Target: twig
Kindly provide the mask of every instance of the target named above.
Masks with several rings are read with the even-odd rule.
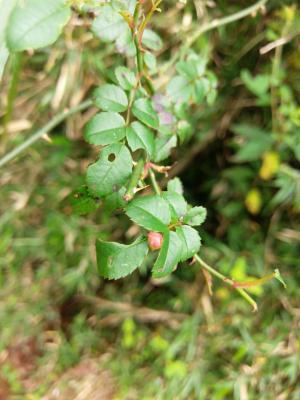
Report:
[[[215,19],[209,22],[205,23],[197,29],[195,31],[186,41],[185,45],[182,47],[181,51],[176,52],[176,54],[172,57],[170,61],[165,64],[160,70],[161,73],[164,73],[182,57],[187,53],[190,48],[197,40],[202,34],[211,30],[228,24],[238,20],[244,18],[249,15],[253,14],[260,9],[266,4],[268,0],[260,0],[253,5],[246,8],[238,12],[225,17],[219,19]]]
[[[92,100],[87,100],[72,108],[57,115],[53,118],[43,127],[39,129],[26,140],[21,144],[8,153],[0,159],[0,168],[16,157],[45,135],[45,134],[49,132],[58,125],[70,116],[84,110],[88,108],[92,105]]]
[[[235,287],[235,282],[225,276],[210,266],[197,255],[193,256],[195,257],[196,261],[212,275],[218,278],[235,289],[253,308],[253,311],[257,311],[258,307],[257,308],[257,304],[249,295],[244,289],[237,287]]]

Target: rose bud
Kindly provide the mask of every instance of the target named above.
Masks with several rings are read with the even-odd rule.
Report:
[[[149,232],[148,235],[148,245],[151,250],[157,250],[161,248],[163,241],[163,236],[161,233],[155,232]]]

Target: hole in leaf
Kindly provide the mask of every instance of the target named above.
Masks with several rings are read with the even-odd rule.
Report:
[[[114,161],[116,157],[114,153],[112,153],[108,155],[108,161],[113,162]]]

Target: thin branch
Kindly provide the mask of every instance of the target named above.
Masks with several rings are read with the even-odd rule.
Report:
[[[258,307],[257,308],[257,303],[253,300],[245,290],[241,288],[235,286],[235,282],[225,276],[210,266],[203,260],[197,255],[193,256],[199,264],[212,275],[218,278],[235,289],[252,307],[253,311],[257,311]]]
[[[57,115],[53,118],[43,127],[39,129],[26,140],[21,144],[8,153],[0,159],[0,168],[15,158],[37,141],[66,119],[72,115],[84,110],[88,108],[92,105],[92,100],[87,100],[72,108]]]

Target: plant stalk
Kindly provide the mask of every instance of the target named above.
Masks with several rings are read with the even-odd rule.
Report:
[[[218,278],[235,289],[252,307],[253,311],[257,311],[258,307],[257,308],[257,304],[249,295],[244,289],[235,287],[233,281],[222,274],[209,265],[203,260],[201,258],[199,255],[194,256],[197,262],[206,270],[214,276]]]

